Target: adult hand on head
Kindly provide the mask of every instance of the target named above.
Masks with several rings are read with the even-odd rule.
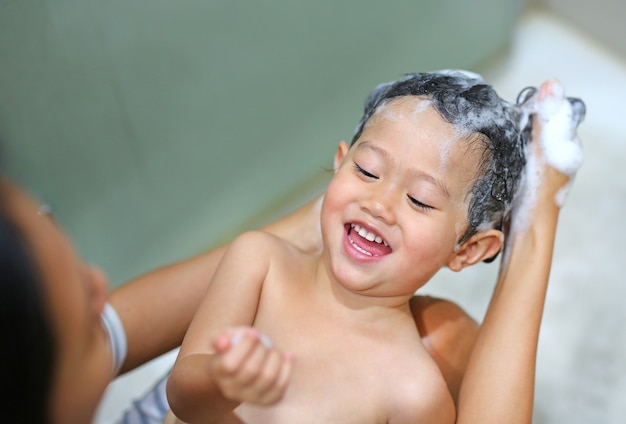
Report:
[[[571,182],[582,162],[582,150],[575,132],[585,113],[584,104],[579,100],[565,97],[563,86],[556,81],[547,81],[520,107],[532,121],[532,139],[527,147],[524,179],[515,199],[511,215],[510,229],[496,286],[489,306],[482,323],[461,384],[457,422],[487,422],[530,423],[532,419],[535,387],[535,371],[538,337],[548,285],[559,213]]]
[[[585,105],[581,100],[566,97],[563,85],[555,80],[550,80],[541,85],[531,105],[533,116],[533,127],[531,147],[529,152],[527,177],[531,179],[538,178],[554,196],[554,200],[558,207],[562,207],[569,191],[569,187],[576,173],[582,164],[582,147],[577,135],[577,129],[585,114]]]
[[[585,114],[585,104],[579,99],[566,97],[563,85],[554,79],[544,83],[521,104],[521,110],[532,122],[531,140],[526,147],[526,163],[521,184],[516,194],[510,219],[503,226],[508,239],[514,233],[526,229],[533,214],[540,213],[537,209],[539,204],[546,206],[540,209],[545,212],[553,208],[560,210],[564,204],[574,179],[576,173],[582,164],[582,147],[577,135],[577,129]]]

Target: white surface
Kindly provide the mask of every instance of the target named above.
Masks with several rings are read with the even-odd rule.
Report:
[[[111,424],[116,422],[123,412],[130,404],[134,400],[141,396],[151,389],[153,385],[169,372],[176,358],[177,350],[174,350],[135,370],[120,377],[111,384],[108,388],[99,410],[94,421],[95,424]]]
[[[626,93],[626,63],[553,15],[531,12],[519,23],[513,45],[503,60],[482,73],[504,98],[512,101],[523,87],[556,78],[564,84],[567,95],[584,98],[588,115],[578,131],[584,147],[585,159],[561,216],[538,357],[535,423],[623,423],[626,416],[626,339],[623,328],[626,323],[626,285],[623,268],[626,257],[622,245],[626,237],[626,169],[626,109],[623,104]],[[481,265],[457,275],[443,271],[426,288],[426,292],[450,298],[458,302],[478,319],[482,317],[495,279],[496,263],[489,265]],[[107,394],[97,424],[110,423],[122,408],[166,371],[172,360],[170,356],[114,383]]]
[[[550,8],[566,17],[569,20],[584,29],[620,54],[626,55],[626,43],[624,43],[625,31],[623,19],[626,14],[626,3],[622,0],[597,0],[593,1],[583,0],[539,0],[540,3],[544,3]]]

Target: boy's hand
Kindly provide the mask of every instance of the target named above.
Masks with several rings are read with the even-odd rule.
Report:
[[[268,339],[253,328],[245,327],[240,327],[219,335],[213,343],[216,353],[212,366],[213,377],[223,396],[231,400],[242,402],[247,402],[259,405],[268,405],[276,402],[281,399],[285,392],[292,368],[293,358],[290,354],[284,353],[272,347]]]

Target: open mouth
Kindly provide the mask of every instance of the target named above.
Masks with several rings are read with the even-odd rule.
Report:
[[[346,226],[347,228],[347,235],[350,245],[359,252],[364,255],[373,257],[376,256],[383,256],[392,252],[392,250],[387,243],[381,236],[370,231],[356,224],[353,223]]]

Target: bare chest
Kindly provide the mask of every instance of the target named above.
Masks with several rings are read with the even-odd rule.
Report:
[[[286,394],[282,400],[273,406],[263,408],[243,404],[236,412],[245,422],[300,423],[312,422],[339,423],[387,423],[399,403],[397,399],[406,397],[406,392],[413,392],[416,404],[420,402],[421,390],[441,390],[441,384],[430,385],[435,380],[443,380],[436,366],[422,345],[414,324],[410,321],[403,322],[389,329],[388,333],[356,326],[352,320],[330,315],[306,302],[299,305],[292,302],[287,305],[276,302],[259,309],[255,326],[269,337],[278,349],[293,353],[295,360],[293,370]]]

